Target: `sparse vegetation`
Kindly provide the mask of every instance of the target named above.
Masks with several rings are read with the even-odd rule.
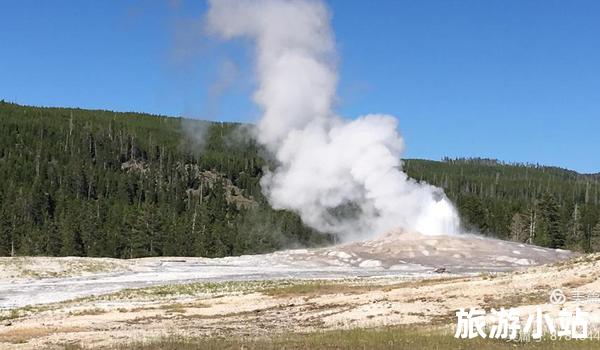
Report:
[[[70,312],[70,315],[75,316],[97,315],[103,314],[107,312],[106,310],[99,308],[92,308],[90,309],[86,309],[74,311]]]
[[[284,281],[281,283],[277,283],[260,291],[264,294],[275,297],[315,296],[331,294],[358,294],[376,290],[388,292],[396,288],[411,286],[417,286],[449,280],[453,278],[434,278],[432,279],[419,279],[407,281],[400,281],[392,279],[387,281],[381,281],[373,283],[369,283],[359,279],[355,280],[328,280]]]
[[[39,344],[49,344],[55,341],[57,332],[69,344],[66,349],[93,349],[92,344],[115,350],[194,349],[473,349],[591,349],[598,341],[576,342],[509,343],[487,340],[457,340],[452,337],[456,320],[456,308],[462,305],[479,307],[488,311],[492,308],[517,307],[523,312],[531,305],[547,303],[549,291],[573,281],[578,285],[583,280],[593,283],[591,277],[597,273],[597,260],[579,256],[566,263],[536,267],[520,272],[495,274],[493,278],[483,275],[464,277],[443,276],[432,279],[407,280],[388,278],[352,278],[340,280],[313,280],[245,281],[214,283],[196,283],[163,287],[153,287],[79,299],[49,305],[16,309],[13,313],[19,317],[0,332],[6,343],[27,342],[26,348],[35,348]],[[33,319],[57,330],[45,333],[30,324]],[[411,326],[383,327],[391,324]],[[131,330],[130,334],[123,335],[123,329]],[[316,328],[331,330],[315,332]]]
[[[383,288],[382,286],[372,285],[352,285],[340,283],[336,283],[331,281],[308,281],[304,283],[294,283],[286,285],[280,285],[271,287],[263,290],[262,293],[270,296],[281,297],[310,296],[314,296],[326,294],[348,293],[348,294],[365,292],[379,288]]]
[[[289,280],[281,281],[277,281],[263,280],[261,281],[235,281],[213,282],[186,283],[182,284],[172,284],[142,288],[126,289],[113,293],[89,297],[83,299],[90,300],[106,300],[129,299],[137,299],[142,298],[155,300],[158,298],[166,298],[174,296],[199,296],[207,294],[221,294],[244,293],[260,291],[275,285],[295,283]]]
[[[18,309],[12,309],[6,313],[2,314],[0,314],[0,321],[3,321],[15,319],[19,317],[20,317],[20,313]]]
[[[69,328],[65,328],[47,327],[39,326],[41,327],[25,328],[20,328],[10,329],[0,334],[0,345],[7,344],[24,344],[29,342],[30,340],[50,335],[52,334],[80,332],[82,329],[73,327]]]
[[[56,258],[42,257],[0,257],[0,268],[3,272],[3,277],[8,278],[40,279],[43,278],[58,278],[93,274],[109,272],[113,273],[128,270],[129,266],[128,261],[112,259],[91,259],[75,257]]]
[[[546,340],[539,342],[532,341],[524,343],[476,338],[471,340],[456,339],[450,334],[439,329],[427,330],[411,327],[402,328],[360,329],[318,332],[301,334],[289,334],[272,337],[244,338],[193,338],[167,337],[147,342],[134,343],[123,345],[116,345],[110,350],[208,350],[212,349],[227,350],[270,350],[281,349],[292,350],[296,349],[335,350],[368,349],[372,350],[395,349],[428,349],[447,350],[453,349],[472,350],[534,349],[567,350],[577,350],[598,349],[598,342],[593,340],[581,341],[558,341]],[[93,349],[93,347],[85,347],[74,345],[67,345],[64,350],[76,350]]]
[[[239,294],[259,292],[271,296],[281,297],[286,296],[300,296],[345,293],[349,294],[366,292],[376,290],[388,291],[395,288],[410,286],[420,286],[434,284],[444,281],[459,280],[463,277],[441,277],[437,278],[417,279],[412,280],[388,278],[374,281],[361,279],[305,280],[266,280],[207,282],[163,285],[144,288],[128,289],[109,294],[89,297],[79,300],[113,300],[146,298],[147,299],[166,298],[174,296],[192,296],[228,294]]]
[[[173,303],[171,304],[165,304],[160,306],[160,309],[164,310],[168,313],[185,313],[186,311],[185,307],[183,304],[179,303]]]

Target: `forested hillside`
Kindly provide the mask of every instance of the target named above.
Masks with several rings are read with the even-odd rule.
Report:
[[[600,174],[583,175],[564,169],[536,165],[506,164],[487,159],[446,159],[441,162],[418,160],[407,161],[405,168],[410,176],[444,188],[447,194],[457,205],[464,225],[469,229],[507,239],[557,248],[566,248],[584,251],[600,251]]]
[[[194,122],[171,118],[132,113],[119,113],[73,109],[26,107],[0,102],[0,255],[67,255],[133,257],[160,255],[219,256],[270,251],[291,246],[319,245],[330,242],[330,237],[305,227],[297,216],[288,212],[271,210],[260,191],[259,182],[263,161],[254,142],[238,133],[235,124]],[[183,136],[184,128],[206,129],[204,145],[200,147],[196,141]]]
[[[295,214],[271,209],[260,191],[259,181],[265,162],[260,147],[235,124],[202,122],[142,114],[74,109],[27,107],[0,101],[0,255],[69,255],[131,257],[160,255],[219,256],[263,252],[294,246],[315,246],[332,242],[332,236],[306,228]],[[582,250],[600,250],[600,175],[579,175],[563,169],[526,165],[508,165],[489,160],[470,159],[441,161],[407,160],[404,166],[410,176],[443,187],[457,205],[464,223],[471,229],[505,238],[555,247],[567,247]],[[196,129],[206,130],[203,142],[187,137],[183,130]]]

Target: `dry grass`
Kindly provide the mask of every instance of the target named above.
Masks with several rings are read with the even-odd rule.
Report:
[[[262,291],[262,293],[269,296],[282,298],[285,297],[293,297],[308,296],[315,297],[320,295],[335,294],[357,294],[364,293],[375,290],[382,290],[384,286],[371,285],[351,285],[333,282],[331,281],[322,281],[317,280],[303,283],[294,284],[279,286],[273,286]],[[385,286],[386,287],[391,288],[391,286]]]
[[[532,291],[515,291],[515,294],[502,296],[488,295],[484,295],[483,300],[483,305],[480,306],[487,310],[494,308],[498,309],[501,307],[506,307],[508,304],[512,307],[516,307],[524,305],[532,305],[544,303],[548,300],[549,294],[547,290],[534,290]]]
[[[331,294],[361,294],[376,291],[388,292],[395,289],[406,288],[410,287],[415,288],[431,285],[443,282],[458,281],[465,280],[461,277],[441,277],[439,278],[432,278],[390,283],[368,283],[364,281],[340,280],[317,280],[297,281],[274,284],[270,287],[259,291],[263,294],[274,297],[314,297]]]
[[[92,309],[87,309],[75,311],[68,313],[72,316],[79,316],[94,315],[98,315],[103,314],[108,312],[109,311],[99,308],[90,308]]]
[[[21,312],[17,309],[10,309],[12,310],[0,314],[0,322],[3,321],[15,319],[20,317],[21,316]]]
[[[208,308],[212,305],[210,305],[205,302],[201,301],[193,301],[195,302],[187,303],[185,305],[186,307],[191,308]]]
[[[562,288],[564,288],[575,289],[594,282],[597,280],[597,276],[588,277],[585,275],[581,276],[579,276],[579,278],[573,280],[562,284]]]
[[[166,313],[186,313],[186,306],[180,303],[174,303],[172,304],[165,304],[160,306],[160,309],[165,310]]]
[[[79,302],[104,301],[142,299],[154,300],[180,296],[219,295],[240,294],[249,293],[262,290],[276,285],[293,283],[289,281],[278,281],[260,280],[258,281],[238,281],[208,282],[171,284],[141,288],[125,289],[118,292],[101,295],[82,298],[75,300]]]
[[[119,350],[201,350],[232,350],[236,349],[253,350],[272,350],[279,349],[294,350],[307,349],[334,350],[369,349],[373,350],[394,349],[435,349],[440,350],[453,349],[472,350],[535,349],[564,350],[571,349],[576,350],[599,349],[599,343],[593,340],[583,341],[557,341],[547,340],[539,342],[528,342],[524,343],[476,338],[472,340],[455,339],[452,335],[444,332],[439,329],[429,331],[412,327],[403,328],[359,329],[319,332],[300,334],[289,334],[272,337],[248,338],[193,338],[167,337],[147,342],[132,343],[124,345],[117,345],[108,349]],[[64,350],[73,350],[94,349],[72,345],[67,345]]]
[[[30,328],[17,328],[6,331],[0,334],[0,348],[2,347],[2,343],[23,344],[35,338],[44,337],[52,334],[61,333],[67,333],[80,332],[84,330],[80,328],[62,328],[40,327],[34,327]]]

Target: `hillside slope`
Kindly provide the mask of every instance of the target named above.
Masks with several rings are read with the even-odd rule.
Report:
[[[236,124],[203,122],[136,113],[123,113],[74,109],[29,107],[0,101],[0,255],[66,255],[128,257],[171,255],[202,256],[212,257],[272,251],[287,247],[323,245],[332,242],[332,237],[307,228],[295,214],[271,209],[260,191],[259,179],[266,164],[261,148]],[[568,170],[528,165],[508,165],[489,160],[471,159],[438,161],[407,160],[404,167],[411,177],[443,187],[457,205],[467,228],[485,233],[546,246],[588,250],[600,250],[600,175],[582,175]],[[196,135],[205,130],[201,140],[187,136],[185,129]]]
[[[238,137],[235,124],[209,123],[132,113],[119,113],[73,109],[25,107],[1,102],[0,110],[0,255],[68,255],[130,257],[162,255],[215,256],[263,252],[299,245],[320,245],[330,241],[329,237],[305,227],[296,216],[288,212],[271,210],[261,193],[258,183],[264,163],[254,142],[246,137]],[[206,130],[203,146],[183,135],[182,130],[195,128]]]
[[[456,203],[464,223],[469,229],[503,238],[553,247],[566,247],[577,250],[596,251],[600,249],[600,174],[581,174],[565,169],[537,165],[507,164],[487,159],[447,159],[441,162],[420,160],[416,161],[407,161],[405,168],[410,176],[444,188],[448,196]]]

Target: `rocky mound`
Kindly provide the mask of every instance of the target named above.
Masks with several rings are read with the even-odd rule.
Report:
[[[287,255],[287,262],[296,265],[303,264],[327,266],[349,266],[361,268],[379,268],[383,270],[404,270],[411,271],[418,270],[459,273],[485,271],[504,271],[522,267],[545,264],[567,259],[576,254],[566,250],[545,248],[521,243],[505,241],[471,234],[432,236],[398,230],[394,230],[377,239],[312,250],[297,250],[277,253],[273,255]]]

